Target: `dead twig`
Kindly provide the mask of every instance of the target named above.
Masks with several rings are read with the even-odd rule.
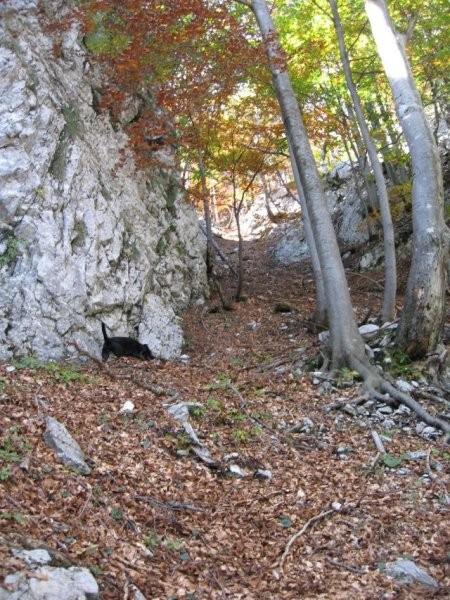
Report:
[[[236,394],[239,399],[240,403],[241,410],[245,413],[248,418],[259,426],[267,430],[273,435],[279,437],[278,432],[260,420],[250,414],[248,410],[246,401],[240,392],[232,385],[230,384],[226,387]]]
[[[352,566],[346,565],[340,562],[334,560],[327,556],[324,556],[325,560],[330,564],[337,567],[344,569],[357,574],[365,574],[366,571]]]
[[[282,573],[283,569],[284,563],[287,557],[292,546],[298,538],[303,535],[310,525],[322,519],[331,514],[336,512],[333,508],[328,510],[324,511],[308,520],[300,530],[292,536],[287,545],[280,560],[279,565],[279,569]]]
[[[368,400],[367,395],[362,395],[352,399],[348,399],[338,400],[335,402],[326,406],[323,411],[327,413],[333,410],[338,410],[343,408],[348,405],[357,406]]]
[[[429,477],[434,480],[435,478],[436,480],[437,476],[432,470],[430,457],[431,455],[431,448],[430,448],[427,453],[426,462],[426,471]]]

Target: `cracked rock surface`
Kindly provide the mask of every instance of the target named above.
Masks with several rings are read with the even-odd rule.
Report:
[[[57,56],[53,35],[43,29],[38,17],[36,1],[4,0],[0,7],[0,359],[33,354],[42,360],[61,359],[77,351],[67,343],[72,340],[99,357],[102,343],[100,320],[105,321],[112,335],[132,336],[147,344],[156,356],[170,358],[179,355],[183,339],[179,312],[204,293],[206,282],[204,263],[204,242],[194,211],[183,202],[173,158],[168,152],[161,151],[161,161],[165,166],[146,173],[136,170],[132,157],[126,148],[127,138],[119,125],[112,126],[108,116],[95,111],[92,91],[93,69],[79,40],[81,36],[76,27],[59,33]],[[50,4],[55,11],[62,10],[64,3],[53,0]]]

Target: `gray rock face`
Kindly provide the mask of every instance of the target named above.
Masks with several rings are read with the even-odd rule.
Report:
[[[131,154],[126,148],[127,136],[117,127],[113,128],[107,116],[95,113],[91,85],[91,69],[76,28],[59,34],[62,42],[60,54],[55,58],[50,34],[43,31],[37,17],[36,3],[17,0],[2,0],[0,7],[0,359],[7,359],[14,355],[36,354],[42,360],[59,359],[77,352],[67,343],[71,339],[98,356],[102,344],[100,320],[104,320],[115,334],[136,337],[158,356],[169,358],[179,355],[183,337],[178,312],[205,292],[204,243],[194,211],[183,203],[173,157],[161,151],[161,162],[168,166],[145,174],[136,170]],[[55,7],[65,4],[52,0],[49,4]]]
[[[360,191],[348,165],[341,164],[335,175],[331,174],[329,180],[336,182],[330,189],[326,188],[325,193],[329,210],[333,219],[338,240],[344,245],[362,244],[368,241],[369,235],[365,219],[364,193],[362,200]],[[302,221],[299,219],[295,221],[278,225],[271,233],[274,244],[272,253],[275,260],[281,264],[290,264],[301,262],[309,257],[309,251],[307,246]],[[292,207],[299,206],[294,200],[290,200]]]
[[[0,589],[0,600],[96,600],[99,596],[99,589],[96,581],[88,569],[76,567],[64,568],[56,568],[46,566],[35,570],[36,576],[19,573],[7,575],[4,582],[10,591]]]
[[[44,434],[45,444],[56,451],[59,460],[64,464],[87,476],[91,471],[85,460],[84,454],[76,441],[72,437],[67,430],[65,426],[52,417],[47,417],[46,422],[46,430]]]

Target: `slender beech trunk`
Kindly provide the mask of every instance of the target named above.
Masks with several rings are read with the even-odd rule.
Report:
[[[290,150],[290,155],[294,178],[298,194],[299,201],[301,208],[306,241],[310,253],[312,269],[313,273],[316,290],[316,297],[315,310],[312,319],[315,325],[326,328],[328,324],[327,309],[325,290],[321,268],[308,211],[308,208],[299,173],[298,168],[291,149]]]
[[[237,197],[236,183],[233,180],[233,212],[235,220],[238,238],[238,278],[236,290],[234,298],[237,302],[241,301],[243,288],[244,278],[243,251],[243,240],[241,228],[240,218],[243,201],[243,195],[240,200]]]
[[[430,127],[426,119],[424,111],[403,46],[396,33],[384,0],[365,0],[365,6],[379,55],[393,94],[397,115],[410,151],[413,173],[412,201],[413,221],[413,248],[411,268],[409,274],[404,308],[397,336],[397,344],[412,357],[422,357],[427,353],[435,350],[441,335],[445,312],[446,262],[448,255],[448,232],[444,220],[443,186],[440,162],[437,147]]]
[[[354,83],[350,67],[350,62],[345,44],[343,31],[337,7],[335,0],[329,0],[339,45],[341,59],[348,89],[352,99],[358,125],[367,150],[374,175],[376,184],[383,231],[385,270],[385,277],[384,294],[381,315],[382,322],[391,321],[395,318],[395,307],[397,284],[394,230],[390,211],[389,200],[386,185],[376,147],[370,134],[356,87]]]
[[[348,366],[356,369],[358,364],[366,363],[364,344],[358,330],[353,311],[344,270],[330,214],[327,205],[324,191],[298,105],[287,70],[285,58],[267,5],[266,0],[239,1],[253,10],[264,42],[270,68],[288,139],[300,177],[322,272],[330,325],[330,337],[333,369]]]
[[[207,243],[206,256],[206,265],[208,278],[212,274],[214,257],[213,252],[213,237],[211,217],[211,210],[209,198],[209,194],[206,179],[206,173],[201,150],[198,151],[198,162],[201,181],[202,193],[202,197],[206,230]]]

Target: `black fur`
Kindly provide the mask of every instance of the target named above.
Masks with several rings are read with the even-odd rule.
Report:
[[[154,357],[147,344],[142,344],[132,338],[126,337],[108,337],[105,325],[102,321],[102,329],[104,340],[104,344],[102,350],[102,360],[106,361],[112,352],[116,357],[129,356],[145,360],[153,359]]]

